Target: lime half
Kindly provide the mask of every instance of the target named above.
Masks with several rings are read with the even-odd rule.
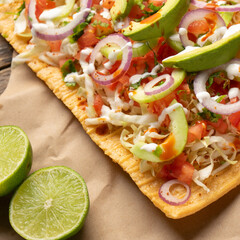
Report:
[[[8,194],[22,182],[30,171],[32,160],[32,149],[29,141],[25,133],[19,127],[13,126],[1,126],[0,129],[0,196]]]
[[[10,222],[15,231],[25,239],[42,239],[46,240],[51,239],[65,239],[77,233],[82,227],[88,212],[89,206],[89,199],[86,185],[82,177],[77,173],[71,169],[59,166],[40,169],[27,178],[18,189],[12,199],[10,205],[10,212],[9,214]]]

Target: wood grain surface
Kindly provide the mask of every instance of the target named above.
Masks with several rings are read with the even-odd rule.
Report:
[[[0,36],[0,93],[1,95],[7,86],[9,79],[11,71],[11,66],[12,54],[13,50],[12,48],[2,36]]]

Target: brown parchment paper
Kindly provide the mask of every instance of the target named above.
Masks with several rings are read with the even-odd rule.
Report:
[[[90,210],[86,221],[81,231],[70,239],[97,240],[162,240],[180,240],[184,239],[205,240],[240,240],[240,198],[239,194],[240,187],[236,188],[220,199],[194,215],[177,220],[168,219],[162,212],[153,205],[149,199],[142,194],[132,180],[118,165],[114,163],[95,145],[84,131],[79,123],[68,109],[53,94],[43,82],[37,78],[33,72],[24,64],[13,69],[8,87],[0,97],[0,125],[16,125],[22,128],[28,135],[33,147],[33,163],[31,172],[47,166],[60,165],[71,167],[82,175],[87,184],[90,198]],[[8,220],[8,208],[11,195],[0,198],[0,240],[12,240],[23,239],[12,230]]]

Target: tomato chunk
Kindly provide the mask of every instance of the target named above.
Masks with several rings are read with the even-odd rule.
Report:
[[[216,122],[213,122],[207,121],[208,124],[212,126],[215,130],[222,134],[225,134],[227,132],[228,128],[228,126],[226,122],[221,118],[222,119],[218,119],[218,122],[214,123]]]
[[[113,6],[115,1],[113,0],[103,0],[103,2],[102,6],[107,9],[111,9]]]
[[[96,45],[98,43],[99,39],[98,40],[95,34],[95,28],[94,28],[90,25],[84,30],[84,34],[78,39],[78,42],[79,48],[84,49],[82,48],[88,47],[92,47]]]
[[[207,133],[206,128],[206,123],[203,121],[199,121],[201,122],[198,122],[192,126],[188,129],[188,138],[187,143],[190,143],[196,140],[201,140],[206,134]]]
[[[189,25],[187,31],[188,29],[188,32],[193,34],[197,37],[201,34],[203,34],[209,31],[209,25],[206,19],[203,19],[194,21],[190,24]]]
[[[104,103],[100,95],[95,95],[94,100],[94,108],[99,118],[100,114],[101,116],[101,111],[102,107],[104,104]]]
[[[183,153],[177,157],[175,158],[173,163],[164,165],[162,169],[158,172],[157,177],[160,178],[167,180],[176,179],[190,185],[192,181],[193,171],[194,173],[194,168],[190,163],[186,161],[187,157],[188,156]]]
[[[61,44],[62,44],[62,40],[58,40],[54,41],[49,41],[47,42],[50,47],[52,53],[53,52],[60,52]]]

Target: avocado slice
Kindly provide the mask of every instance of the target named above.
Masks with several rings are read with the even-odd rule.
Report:
[[[194,50],[178,54],[174,56],[164,59],[162,63],[166,67],[176,67],[181,68],[188,72],[195,72],[204,70],[216,67],[229,61],[236,56],[237,53],[240,48],[240,30],[238,32],[220,40],[210,45],[199,48],[194,49]]]
[[[179,23],[183,15],[187,12],[189,5],[190,0],[168,0],[164,6],[157,12],[151,16],[145,19],[140,22],[131,21],[129,27],[122,29],[122,33],[127,36],[134,40],[139,41],[155,38],[162,36],[168,37]]]
[[[152,48],[156,47],[158,43],[158,39],[151,39],[148,41],[142,42],[141,41],[139,46],[135,48],[135,47],[132,48],[133,52],[133,58],[135,57],[139,57],[143,56],[149,52]],[[109,43],[109,44],[101,48],[101,52],[104,57],[108,58],[108,57],[110,53],[120,49],[120,48],[117,44],[111,43]],[[121,60],[122,58],[122,53],[120,52],[117,57],[117,60]]]
[[[116,20],[123,18],[127,16],[131,10],[132,7],[134,3],[134,0],[115,0],[115,2],[113,6],[110,11],[110,14],[113,22],[116,22]]]
[[[184,48],[181,42],[172,40],[169,38],[168,37],[167,42],[171,48],[175,50],[176,52],[180,52],[184,50]]]
[[[220,15],[223,19],[226,25],[227,27],[231,21],[234,14],[234,12],[219,12]]]
[[[188,131],[188,126],[186,118],[184,111],[182,107],[178,107],[173,111],[169,114],[169,116],[171,121],[170,125],[171,133],[163,143],[157,146],[156,150],[152,152],[148,152],[147,150],[141,149],[147,143],[142,142],[138,142],[132,147],[130,151],[137,157],[141,159],[153,162],[161,162],[168,161],[176,157],[180,154],[181,154],[185,146],[187,141]],[[171,104],[172,105],[178,102],[174,99]]]
[[[133,95],[131,97],[133,100],[139,103],[149,103],[163,98],[169,94],[177,88],[183,81],[185,79],[186,73],[184,70],[179,69],[175,69],[171,74],[174,79],[174,84],[169,88],[167,90],[157,94],[151,95],[146,95],[142,86],[138,87],[137,90],[133,91]]]

